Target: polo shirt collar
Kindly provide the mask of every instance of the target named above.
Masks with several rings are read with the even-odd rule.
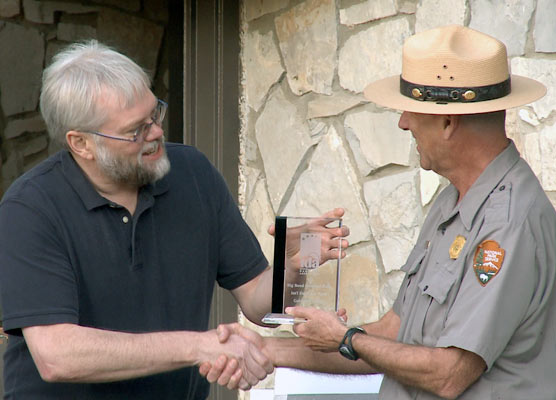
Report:
[[[467,230],[471,229],[474,220],[482,205],[514,165],[519,161],[520,157],[519,153],[513,141],[510,140],[510,144],[491,162],[467,192],[461,202],[454,207],[458,197],[458,193],[455,187],[451,185],[447,188],[449,201],[443,203],[442,208],[442,213],[445,221],[451,219],[455,214],[459,212],[461,220]]]
[[[70,184],[81,199],[87,210],[91,210],[102,206],[111,204],[109,200],[100,195],[93,186],[86,175],[73,158],[69,151],[62,151],[61,160],[63,172]],[[141,190],[153,196],[157,196],[166,192],[169,188],[167,177],[164,177],[153,184],[145,185]]]

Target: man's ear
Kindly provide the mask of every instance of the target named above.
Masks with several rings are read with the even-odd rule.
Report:
[[[447,140],[451,139],[457,130],[460,124],[461,120],[459,115],[443,115],[442,128],[443,126],[443,138]]]
[[[92,150],[93,145],[90,136],[82,132],[74,131],[68,131],[66,134],[66,140],[71,152],[77,156],[82,158],[86,160],[94,160],[94,153]]]

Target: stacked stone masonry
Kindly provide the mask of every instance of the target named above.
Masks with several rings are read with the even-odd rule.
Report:
[[[532,166],[549,196],[556,203],[556,134],[554,106],[556,102],[556,41],[553,22],[556,17],[556,1],[545,0],[244,0],[242,16],[242,117],[240,171],[240,204],[246,219],[260,240],[267,257],[272,261],[273,241],[266,232],[276,215],[318,215],[334,207],[345,207],[345,222],[351,229],[350,246],[343,262],[340,305],[347,309],[351,324],[375,321],[391,307],[404,274],[399,270],[413,245],[432,201],[448,182],[433,172],[421,170],[413,137],[397,127],[399,112],[378,107],[364,100],[361,92],[369,82],[401,72],[401,47],[408,35],[446,24],[461,24],[490,34],[506,43],[512,72],[539,80],[547,86],[548,94],[535,104],[508,111],[507,133],[516,143],[522,155]],[[266,335],[292,335],[290,327],[259,330]],[[259,387],[273,387],[272,377],[262,383]],[[243,324],[255,327],[244,319]]]

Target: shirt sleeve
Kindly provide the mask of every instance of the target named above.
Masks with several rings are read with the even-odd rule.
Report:
[[[53,223],[42,209],[35,205],[41,200],[35,199],[11,199],[3,202],[0,207],[0,275],[0,288],[3,311],[3,329],[10,334],[21,334],[20,329],[29,326],[63,323],[77,323],[78,319],[77,293],[74,274],[63,246]]]
[[[215,211],[218,219],[218,247],[219,257],[217,279],[220,286],[228,290],[232,290],[250,281],[264,271],[269,264],[264,255],[257,239],[243,218],[221,174],[209,163],[212,183],[211,191],[217,194],[216,199]]]

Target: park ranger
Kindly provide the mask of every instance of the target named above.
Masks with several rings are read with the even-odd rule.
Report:
[[[380,106],[403,110],[398,126],[415,137],[422,169],[435,171],[451,182],[439,195],[429,212],[415,246],[402,269],[406,274],[393,307],[379,321],[359,327],[345,327],[333,313],[311,308],[294,307],[288,311],[296,317],[306,318],[308,322],[297,324],[294,329],[302,339],[261,338],[237,325],[220,327],[220,340],[237,333],[256,342],[276,365],[338,373],[384,373],[385,377],[380,392],[380,399],[554,399],[556,395],[556,287],[556,213],[536,177],[505,132],[505,110],[535,101],[545,94],[545,87],[539,82],[509,73],[505,46],[499,40],[463,26],[447,26],[419,33],[409,38],[403,48],[402,74],[371,83],[365,90],[366,97]],[[237,377],[228,367],[203,365],[200,371],[210,379],[233,385]]]

